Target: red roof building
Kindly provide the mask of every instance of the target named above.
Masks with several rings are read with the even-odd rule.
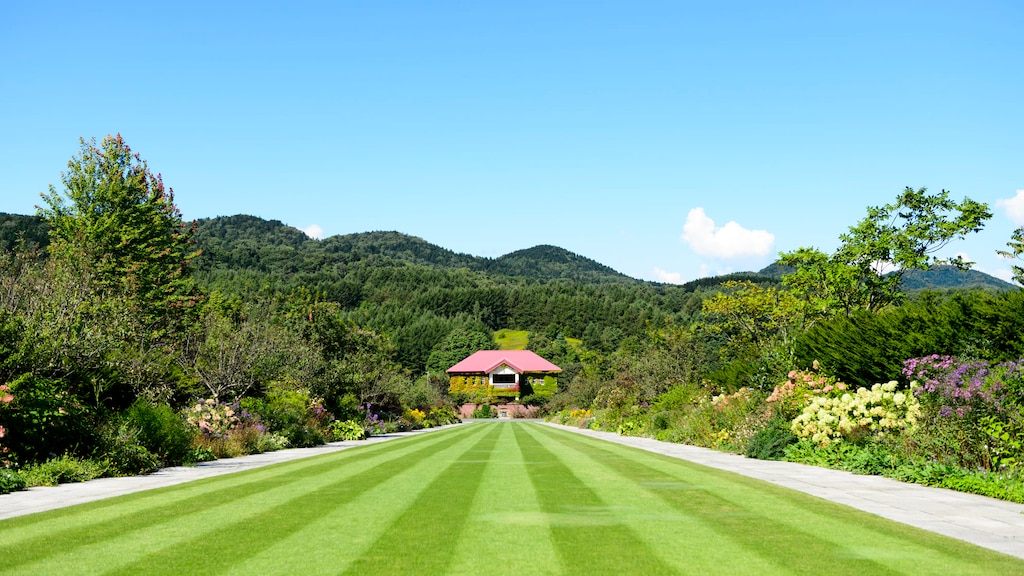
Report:
[[[553,388],[554,382],[552,377],[549,385],[545,386],[545,377],[551,377],[563,370],[530,350],[483,350],[474,353],[445,371],[451,376],[451,391],[468,391],[472,389],[489,388],[492,395],[518,397],[520,390],[527,394],[541,392],[552,393],[546,388]]]

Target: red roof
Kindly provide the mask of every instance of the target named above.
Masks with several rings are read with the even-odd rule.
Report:
[[[504,363],[519,373],[530,372],[561,372],[561,368],[546,360],[532,351],[526,350],[482,350],[471,355],[448,369],[447,373],[489,373]]]

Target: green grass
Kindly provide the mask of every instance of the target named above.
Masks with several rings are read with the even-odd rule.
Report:
[[[524,350],[529,343],[528,331],[524,330],[518,330],[502,329],[495,332],[494,338],[500,350]]]
[[[498,422],[473,424],[404,439],[0,522],[0,574],[361,574],[913,574],[1024,574],[1024,561],[755,480],[532,423]]]

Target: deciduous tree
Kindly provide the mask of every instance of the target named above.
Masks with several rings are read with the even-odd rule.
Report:
[[[901,300],[900,286],[903,274],[910,269],[926,270],[937,264],[947,263],[965,270],[971,264],[958,257],[947,259],[934,255],[953,241],[980,230],[992,215],[987,205],[965,198],[960,204],[949,198],[949,192],[944,190],[937,194],[928,194],[924,187],[917,190],[907,187],[893,203],[880,207],[869,207],[867,216],[840,238],[842,242],[835,254],[827,255],[814,248],[801,248],[792,252],[781,254],[780,263],[795,268],[795,272],[784,277],[784,282],[824,315],[848,314],[858,309],[874,311]],[[884,273],[888,267],[894,268],[891,273]]]

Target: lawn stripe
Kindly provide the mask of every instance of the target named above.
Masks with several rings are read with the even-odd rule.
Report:
[[[543,444],[525,427],[514,427],[514,434],[524,459],[538,464],[526,467],[538,499],[542,511],[549,515],[552,538],[566,574],[675,574],[676,570],[666,564],[627,527],[619,523],[612,508],[595,494],[594,490],[579,479],[572,470]]]
[[[50,522],[50,538],[42,543],[37,538],[29,544],[11,545],[0,548],[0,557],[4,558],[2,570],[9,568],[16,573],[24,573],[23,566],[31,562],[41,562],[39,566],[31,564],[34,573],[78,572],[76,566],[95,557],[97,566],[113,567],[136,560],[147,551],[178,547],[171,556],[182,552],[181,546],[189,539],[205,540],[204,531],[218,531],[257,516],[271,506],[287,506],[288,500],[361,474],[365,474],[411,453],[427,459],[432,453],[433,444],[455,441],[462,433],[448,437],[430,435],[415,443],[394,441],[397,445],[382,449],[389,443],[358,448],[367,452],[359,458],[341,457],[346,451],[317,458],[318,462],[312,466],[298,461],[280,464],[274,475],[203,495],[169,503],[152,510],[139,511],[103,524],[103,531],[92,525],[63,528],[66,524],[57,518]],[[251,527],[240,532],[257,538]]]
[[[60,517],[64,524],[74,524],[92,530],[105,530],[103,523],[112,522],[115,526],[132,521],[131,513],[147,517],[166,515],[165,507],[176,515],[180,510],[197,511],[214,504],[218,504],[231,496],[243,497],[247,490],[259,491],[272,489],[274,479],[279,482],[287,482],[290,476],[301,470],[312,473],[334,469],[337,459],[363,460],[403,448],[405,438],[381,444],[377,444],[261,467],[257,469],[208,478],[157,489],[143,491],[84,504],[4,520],[0,520],[0,546],[47,544],[52,535],[52,518]],[[168,497],[175,493],[174,501],[168,504]],[[31,542],[37,538],[42,538],[42,542]]]
[[[373,487],[349,503],[337,508],[329,515],[278,541],[271,547],[257,552],[233,566],[224,574],[231,575],[250,575],[256,573],[283,574],[300,574],[307,576],[334,574],[345,569],[374,545],[385,531],[391,528],[397,519],[415,506],[415,502],[431,482],[448,469],[455,460],[468,450],[474,450],[480,438],[487,430],[483,427],[472,427],[474,434],[464,438],[457,444],[437,452],[434,457],[421,461]]]
[[[538,464],[525,459],[514,436],[514,428],[524,424],[516,422],[499,426],[501,435],[485,471],[465,524],[456,540],[455,562],[446,573],[453,575],[472,575],[510,569],[517,574],[561,574],[562,570],[553,542],[547,515],[542,512],[534,489],[526,468]]]
[[[485,469],[490,459],[502,429],[491,426],[477,425],[473,427],[485,434],[475,445],[449,464],[443,473],[435,478],[418,498],[370,548],[345,570],[342,574],[363,575],[386,574],[443,574],[451,561],[458,535],[464,525]]]
[[[313,484],[298,482],[282,486],[281,497],[262,503],[225,525],[207,528],[200,534],[191,533],[191,539],[166,545],[109,574],[155,574],[216,573],[224,571],[253,554],[270,547],[279,540],[302,529],[305,525],[330,515],[338,508],[350,502],[379,484],[420,462],[434,457],[439,449],[457,444],[470,433],[465,431],[457,434],[442,435],[407,444],[413,449],[397,453],[396,457],[377,463],[355,474],[347,467],[340,466]]]
[[[724,566],[729,566],[728,573],[736,575],[757,575],[777,573],[779,568],[759,554],[729,539],[718,539],[709,546],[709,538],[717,529],[715,520],[668,506],[657,492],[670,490],[685,494],[701,489],[683,482],[662,482],[649,486],[642,485],[628,474],[624,474],[593,458],[593,454],[568,444],[559,443],[557,437],[550,437],[538,425],[530,425],[526,431],[533,435],[570,468],[608,505],[607,515],[629,529],[668,565],[680,574],[721,574]]]
[[[652,453],[541,426],[543,434],[563,444],[576,446],[592,453],[592,459],[633,478],[645,489],[653,491],[677,510],[692,510],[713,520],[716,532],[722,537],[737,539],[742,536],[742,543],[770,557],[788,556],[799,561],[800,567],[814,573],[814,566],[831,574],[895,573],[912,575],[923,574],[1003,574],[1024,572],[1024,564],[1018,559],[940,535],[908,526],[802,493],[757,480]],[[658,489],[659,483],[682,481],[700,489],[684,491]],[[743,511],[747,515],[727,514],[716,519],[715,509]],[[792,553],[780,554],[779,548],[790,549]]]

